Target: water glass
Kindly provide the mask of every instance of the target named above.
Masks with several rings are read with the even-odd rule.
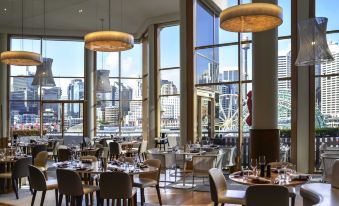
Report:
[[[266,160],[265,156],[259,156],[259,164],[262,165],[266,165]]]
[[[250,165],[252,169],[254,175],[257,176],[257,159],[255,158],[251,158],[250,163]]]

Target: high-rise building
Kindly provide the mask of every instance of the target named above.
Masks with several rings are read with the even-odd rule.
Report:
[[[84,83],[82,79],[76,79],[72,80],[68,87],[67,94],[68,96],[68,100],[80,100],[84,99]],[[67,104],[67,108],[68,116],[79,117],[81,111],[80,104]]]
[[[291,52],[286,53],[288,54],[278,56],[278,76],[279,78],[290,77],[291,73]],[[278,81],[278,90],[291,90],[291,81]]]
[[[161,80],[161,83],[160,94],[165,95],[169,95],[178,94],[178,90],[176,86],[173,82],[174,81],[165,80]]]
[[[320,103],[321,113],[329,118],[332,118],[339,117],[339,77],[337,76],[333,76],[335,77],[320,78],[320,91],[321,101]],[[329,42],[329,46],[330,50],[334,58],[334,61],[322,63],[321,66],[320,73],[328,75],[329,74],[334,74],[339,72],[339,48],[338,43]],[[328,122],[329,125],[332,122]]]

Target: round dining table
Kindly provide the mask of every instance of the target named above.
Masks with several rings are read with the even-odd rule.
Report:
[[[264,178],[263,177],[251,175],[244,176],[242,171],[235,172],[229,175],[229,179],[237,183],[250,186],[252,185],[265,184],[271,184],[282,185],[288,187],[292,187],[304,184],[308,182],[310,178],[306,178],[306,174],[299,174],[304,178],[296,178],[294,179],[290,177],[293,176],[297,177],[299,175],[296,173],[292,172],[291,176],[288,172],[286,175],[286,179],[282,179],[282,174],[280,174],[272,169],[270,177],[266,177],[266,173]],[[251,171],[248,172],[251,174]]]

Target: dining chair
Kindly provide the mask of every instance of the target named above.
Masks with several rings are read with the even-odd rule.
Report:
[[[167,182],[167,171],[173,169],[175,166],[176,165],[175,160],[175,155],[173,154],[167,153],[169,154],[157,154],[147,153],[146,157],[148,158],[146,159],[157,159],[161,161],[161,172],[163,172],[165,176],[165,182]]]
[[[95,152],[94,156],[99,159],[100,158],[102,158],[102,154],[103,154],[104,147],[100,148],[97,148],[99,149]]]
[[[108,206],[110,204],[110,200],[112,200],[112,205],[116,205],[115,204],[116,201],[117,205],[121,205],[121,201],[123,202],[123,206],[131,205],[136,206],[137,206],[137,200],[136,189],[132,187],[132,182],[131,178],[128,174],[121,172],[105,172],[100,175],[100,179],[99,183],[100,187],[100,195],[101,203],[103,206],[103,201],[105,198]]]
[[[246,201],[246,206],[259,206],[257,205],[264,206],[289,206],[289,192],[287,188],[283,186],[279,185],[254,185],[247,188],[246,193],[245,199]]]
[[[48,152],[46,151],[42,151],[37,154],[35,159],[34,160],[34,166],[35,166],[41,170],[46,176],[47,172],[46,174],[48,167],[47,161],[48,163]]]
[[[37,145],[33,146],[31,154],[32,156],[32,160],[34,163],[35,157],[36,159],[37,154],[43,151],[47,151],[47,145]]]
[[[334,165],[333,163],[332,174],[336,174],[338,175],[334,175],[332,179],[331,186],[332,184],[332,187],[339,189],[339,174],[338,176],[339,172],[339,159],[337,159],[336,161],[335,159]]]
[[[224,175],[221,170],[216,168],[213,168],[209,170],[209,176],[211,195],[211,199],[214,203],[215,206],[218,206],[219,203],[224,204],[226,203],[231,204],[236,204],[245,205],[245,191],[235,190],[229,190],[227,187],[227,183]]]
[[[146,158],[146,153],[148,141],[147,140],[143,140],[139,146],[138,151],[138,157],[140,162],[144,161]]]
[[[59,193],[59,197],[58,202],[59,206],[61,206],[63,197],[65,194],[66,198],[66,205],[68,205],[68,198],[66,197],[70,197],[76,201],[76,206],[81,206],[82,204],[83,196],[85,195],[86,206],[88,206],[89,200],[89,196],[87,195],[91,194],[91,195],[95,192],[96,192],[97,198],[97,205],[101,205],[98,197],[100,197],[99,187],[92,185],[90,185],[82,184],[81,178],[77,172],[66,169],[57,169],[56,172],[58,185]]]
[[[45,198],[46,192],[48,190],[55,190],[55,197],[56,205],[58,206],[58,186],[57,181],[58,180],[49,178],[51,179],[46,180],[45,176],[41,170],[37,167],[32,165],[28,165],[29,169],[30,185],[33,191],[32,201],[31,202],[31,206],[34,206],[34,204],[37,192],[40,191],[42,192],[40,206],[43,206]]]
[[[339,154],[324,153],[321,155],[323,166],[323,181],[326,182],[331,183],[332,181],[333,174],[332,171],[333,166],[336,159],[339,159]]]
[[[21,181],[21,178],[26,177],[30,180],[29,174],[28,165],[32,164],[32,157],[23,157],[25,158],[21,158],[14,163],[12,167],[12,170],[13,171],[9,172],[0,173],[0,179],[11,179],[13,191],[15,192],[16,198],[17,199],[19,199],[18,189],[19,189]]]
[[[147,187],[156,187],[157,194],[158,196],[159,204],[162,205],[159,183],[160,179],[161,161],[156,159],[149,159],[144,162],[144,164],[149,166],[157,168],[157,171],[144,173],[139,174],[139,177],[135,178],[134,177],[133,186],[139,188],[140,188],[141,198],[141,205],[144,205],[145,200],[144,189]]]
[[[52,152],[49,153],[49,156],[52,156],[52,158],[56,163],[57,161],[58,155],[58,151],[60,143],[60,142],[56,140],[54,144]]]
[[[206,176],[208,179],[209,171],[210,169],[216,167],[217,157],[217,155],[197,155],[192,157],[192,188],[194,187],[195,179],[195,177],[199,177],[203,178],[203,182]]]
[[[69,149],[59,148],[58,151],[58,161],[60,162],[67,161],[71,160],[72,155],[72,151]]]
[[[121,145],[117,142],[111,142],[109,143],[110,153],[110,158],[111,160],[115,158],[118,159],[116,158],[120,158],[119,157],[122,152]]]

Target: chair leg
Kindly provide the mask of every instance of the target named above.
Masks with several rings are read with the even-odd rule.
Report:
[[[12,187],[15,193],[16,197],[16,199],[19,199],[18,192],[18,180],[14,178],[12,178]]]
[[[60,193],[59,195],[58,206],[61,206],[63,197],[63,194]]]
[[[45,198],[46,192],[46,190],[42,192],[41,200],[40,205],[41,206],[43,206]]]
[[[145,201],[144,190],[144,188],[140,188],[141,196],[141,205],[143,206]]]
[[[33,193],[31,204],[31,206],[34,206],[35,199],[36,197],[37,190],[34,190]]]
[[[156,185],[157,195],[158,195],[159,205],[162,205],[162,203],[160,191],[159,185]]]
[[[29,185],[29,188],[32,195],[33,195],[33,191],[31,187],[30,181],[30,177],[27,177]]]
[[[295,204],[295,197],[291,197],[291,206],[294,206]]]
[[[218,206],[219,204],[218,203],[214,203],[214,206]]]
[[[100,191],[96,191],[96,194],[97,206],[100,206],[101,204],[100,195]]]
[[[70,196],[66,195],[66,206],[68,206],[68,205],[70,201]]]
[[[222,203],[221,206],[224,206],[224,203]]]
[[[74,199],[76,199],[76,205],[78,206],[82,206],[83,195],[79,196],[78,196]]]
[[[195,177],[193,173],[192,178],[192,188],[194,188],[194,186],[195,178],[193,177]]]
[[[137,206],[137,195],[136,192],[133,198],[133,206]]]
[[[110,199],[106,199],[106,205],[109,206],[110,202]],[[114,200],[112,200],[112,205],[114,205]]]
[[[89,195],[87,194],[85,194],[85,202],[86,206],[90,205],[89,204]]]
[[[58,189],[55,189],[55,196],[56,206],[58,206]]]

